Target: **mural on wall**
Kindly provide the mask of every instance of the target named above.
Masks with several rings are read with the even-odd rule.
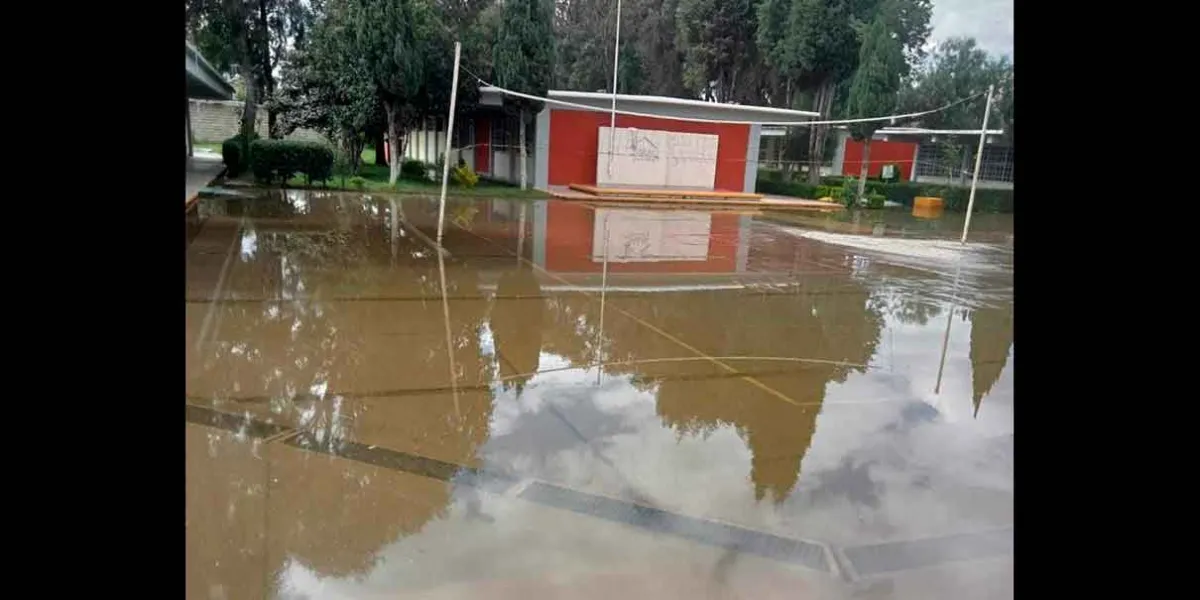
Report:
[[[629,128],[616,128],[615,133],[608,127],[600,127],[597,160],[597,185],[614,185],[697,188],[710,190],[714,188],[719,137],[711,134],[699,134]],[[610,152],[610,144],[615,151]]]
[[[665,213],[660,211],[597,208],[595,214],[592,255],[593,262],[603,262],[605,253],[605,232],[607,228],[607,252],[609,262],[620,263],[678,261],[706,261],[709,253],[709,240],[712,219],[710,213],[690,211],[674,211]]]

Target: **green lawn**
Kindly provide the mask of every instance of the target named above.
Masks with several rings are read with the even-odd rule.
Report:
[[[219,154],[222,152],[221,145],[222,147],[222,142],[193,142],[193,149],[202,149]]]

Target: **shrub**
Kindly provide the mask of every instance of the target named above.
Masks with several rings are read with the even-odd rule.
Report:
[[[827,197],[836,199],[840,197],[840,186],[821,185],[816,187],[814,194],[818,199]]]
[[[783,182],[783,171],[776,169],[760,169],[757,178],[775,182]]]
[[[222,142],[222,154],[223,162],[227,169],[227,176],[233,178],[238,176],[244,172],[249,163],[248,148],[243,135],[239,134],[227,139]],[[255,140],[259,137],[257,133],[251,132],[250,137],[251,141]]]
[[[796,181],[788,182],[780,182],[759,180],[756,185],[756,190],[760,193],[811,199],[816,198],[817,186],[813,186],[806,183]]]
[[[400,179],[423,182],[428,182],[429,180],[427,173],[428,167],[424,162],[413,159],[407,159],[402,162],[400,172]]]
[[[332,149],[322,144],[307,143],[305,150],[300,153],[303,159],[301,170],[305,173],[308,185],[314,180],[324,182],[332,176],[333,171],[334,153]]]
[[[264,183],[270,183],[277,179],[284,184],[296,173],[305,173],[307,182],[311,184],[312,180],[326,181],[332,173],[334,158],[332,149],[323,144],[303,141],[267,139],[253,141],[250,145],[250,168],[257,180]]]
[[[916,196],[931,196],[944,198],[946,210],[965,211],[969,196],[969,187],[952,187],[903,181],[888,183],[878,180],[867,180],[865,187],[868,204],[872,195],[882,195],[885,200],[911,207]],[[845,189],[848,181],[853,192],[848,206],[854,206],[853,199],[857,192],[857,179],[852,177],[824,177],[820,186],[812,186],[802,182],[774,181],[767,177],[768,170],[760,170],[755,190],[761,193],[807,198],[829,197],[846,204]],[[980,189],[976,191],[975,212],[1013,213],[1013,190]]]
[[[872,191],[883,194],[887,200],[907,206],[912,206],[914,197],[927,194],[921,193],[921,187],[916,184],[908,182],[899,182],[897,183],[882,185]]]
[[[849,208],[855,206],[857,202],[857,191],[858,183],[857,178],[852,177],[848,177],[843,179],[841,190],[841,200],[844,205]]]
[[[475,187],[478,181],[479,177],[466,163],[457,165],[451,172],[451,179],[455,184],[468,189]]]
[[[1013,190],[984,189],[976,189],[974,212],[992,212],[1009,213],[1013,212]],[[966,211],[969,200],[970,187],[945,188],[943,196],[944,205],[947,210],[960,211]]]
[[[875,193],[870,193],[867,197],[867,207],[870,209],[879,209],[884,208],[886,200],[885,196],[883,194]]]

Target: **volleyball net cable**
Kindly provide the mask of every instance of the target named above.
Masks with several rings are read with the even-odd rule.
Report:
[[[839,125],[872,122],[908,120],[948,110],[956,106],[986,95],[986,91],[974,93],[936,108],[928,110],[883,116],[847,119],[791,121],[729,120],[656,114],[620,109],[603,108],[596,106],[528,94],[499,86],[487,81],[468,68],[460,65],[460,69],[477,80],[480,85],[490,88],[504,95],[559,106],[596,112],[605,112],[637,117],[719,124],[761,125],[790,127],[794,126]],[[756,108],[752,106],[712,103],[714,107],[735,107]]]

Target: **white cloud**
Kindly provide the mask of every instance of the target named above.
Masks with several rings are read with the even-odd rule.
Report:
[[[932,31],[929,41],[934,44],[951,37],[974,37],[982,49],[994,54],[1006,54],[1013,57],[1013,0],[935,0],[931,19]]]

